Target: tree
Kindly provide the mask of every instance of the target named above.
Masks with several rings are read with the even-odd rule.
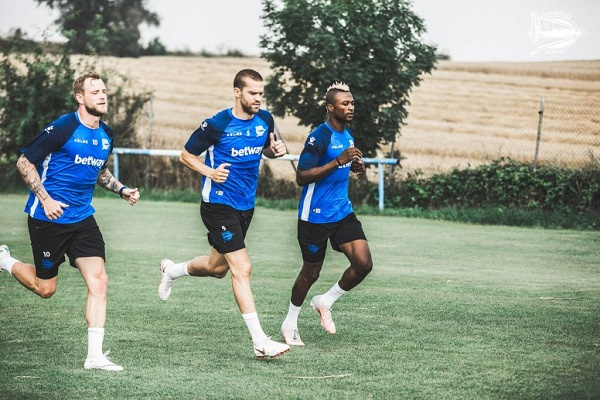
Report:
[[[71,49],[73,53],[84,54],[112,55],[122,57],[136,57],[142,54],[144,49],[139,42],[141,36],[139,28],[143,23],[152,26],[158,26],[160,22],[157,14],[145,9],[145,0],[36,0],[40,4],[45,4],[52,8],[59,9],[60,15],[56,22],[61,26],[61,32],[68,40],[67,44]]]
[[[269,61],[274,72],[266,84],[265,95],[271,110],[275,116],[293,115],[299,118],[301,124],[313,128],[325,120],[325,89],[335,81],[348,83],[356,102],[357,112],[352,123],[356,144],[366,155],[374,155],[381,144],[393,142],[407,115],[408,96],[413,86],[420,84],[422,73],[430,73],[436,63],[436,47],[424,43],[421,36],[425,31],[423,20],[412,11],[408,0],[318,0],[306,1],[284,0],[264,0],[262,17],[268,32],[261,37],[262,56]]]
[[[17,171],[15,164],[20,154],[19,149],[28,143],[48,124],[61,115],[76,110],[76,104],[72,94],[73,79],[80,73],[90,70],[98,70],[89,60],[83,60],[73,66],[71,62],[72,57],[67,48],[57,48],[58,52],[52,52],[55,48],[45,43],[29,42],[27,54],[22,52],[22,39],[16,36],[5,41],[0,62],[0,177],[3,189],[22,184],[21,178]],[[134,90],[131,79],[110,69],[99,70],[110,90],[109,111],[104,119],[115,131],[114,147],[140,147],[136,134],[137,123],[143,112],[145,104],[149,101],[151,93]],[[140,161],[126,160],[122,167],[138,174],[131,181],[140,182],[143,171]]]
[[[15,166],[16,161],[19,155],[19,149],[33,139],[34,135],[55,118],[74,106],[71,94],[74,72],[67,55],[44,54],[42,46],[38,44],[29,46],[30,53],[21,53],[16,50],[21,48],[21,40],[6,43],[0,66],[0,144],[0,175],[5,183],[18,183],[20,177]]]
[[[147,47],[143,50],[143,55],[155,56],[159,56],[166,55],[169,53],[163,43],[158,39],[160,38],[155,38],[149,42]]]

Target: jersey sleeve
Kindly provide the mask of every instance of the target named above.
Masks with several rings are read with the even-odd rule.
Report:
[[[270,138],[270,134],[273,133],[274,135],[275,140],[277,140],[277,138],[274,131],[275,130],[275,126],[274,119],[271,113],[265,110],[260,109],[257,115],[260,118],[267,123],[268,129],[268,134],[263,148],[267,148],[271,145]]]
[[[77,127],[78,123],[74,116],[70,118],[72,114],[67,114],[54,121],[43,130],[37,134],[33,140],[19,150],[27,159],[32,164],[37,165],[45,159],[50,154],[60,149],[69,139]]]
[[[308,137],[299,158],[299,162],[297,168],[301,170],[307,170],[318,166],[322,155],[325,151],[327,147],[326,139],[323,135],[318,133],[317,131],[313,131]]]
[[[192,134],[184,146],[185,150],[194,155],[199,156],[210,147],[218,143],[223,132],[218,130],[206,120],[192,133]]]
[[[102,127],[105,132],[109,137],[110,138],[110,142],[109,155],[112,154],[114,146],[114,134],[112,128],[103,122],[100,123],[102,123]],[[107,158],[107,160],[101,168],[102,170],[107,168],[108,160]]]

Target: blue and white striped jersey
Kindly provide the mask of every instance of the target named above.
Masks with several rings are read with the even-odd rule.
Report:
[[[227,180],[222,183],[217,183],[202,175],[202,201],[209,203],[216,203],[228,205],[237,210],[244,211],[254,208],[256,192],[258,183],[259,169],[263,148],[270,146],[270,133],[274,131],[274,121],[272,115],[267,111],[262,109],[249,120],[238,119],[233,114],[231,109],[227,109],[202,122],[200,126],[190,137],[185,145],[185,149],[190,153],[198,156],[206,150],[205,163],[213,169],[224,163],[232,164],[228,167],[229,173]]]
[[[319,181],[303,186],[299,206],[299,219],[313,223],[326,223],[337,222],[353,212],[352,204],[348,196],[348,186],[351,162],[338,167]],[[336,131],[327,123],[323,123],[309,134],[299,160],[297,169],[306,170],[324,165],[332,161],[347,148],[354,146],[353,136],[348,128],[341,132]]]
[[[49,125],[42,131],[28,144],[19,150],[29,161],[36,166],[43,185],[52,198],[69,205],[61,217],[50,222],[62,224],[76,223],[89,217],[95,211],[91,204],[93,193],[99,172],[106,167],[106,162],[112,150],[113,133],[111,128],[101,121],[99,127],[95,129],[88,128],[80,122],[77,111],[63,115]],[[50,221],[46,216],[37,197],[31,191],[24,211],[33,218],[45,221]]]

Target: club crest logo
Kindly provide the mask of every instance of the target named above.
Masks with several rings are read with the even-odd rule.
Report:
[[[109,139],[103,138],[102,139],[102,150],[108,150],[110,146],[110,144],[108,140]]]
[[[577,39],[590,33],[580,29],[576,25],[572,20],[570,15],[562,12],[547,12],[539,13],[535,12],[530,14],[531,18],[531,25],[529,31],[529,37],[533,44],[538,47],[529,55],[532,57],[536,56],[539,52],[543,52],[547,54],[563,54],[565,50],[574,44]]]
[[[255,127],[255,129],[257,137],[261,137],[265,132],[267,130],[262,126],[259,125]]]
[[[221,234],[223,242],[227,243],[231,241],[233,239],[234,233],[230,231],[229,232],[225,226],[222,226],[221,228],[222,232]]]

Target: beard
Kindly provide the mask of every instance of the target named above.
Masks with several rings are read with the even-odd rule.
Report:
[[[258,112],[254,110],[250,104],[242,99],[242,101],[240,102],[242,109],[246,114],[251,115],[255,114]]]
[[[88,113],[94,116],[99,117],[101,117],[107,112],[105,111],[100,110],[97,108],[98,107],[85,105],[85,108]]]

